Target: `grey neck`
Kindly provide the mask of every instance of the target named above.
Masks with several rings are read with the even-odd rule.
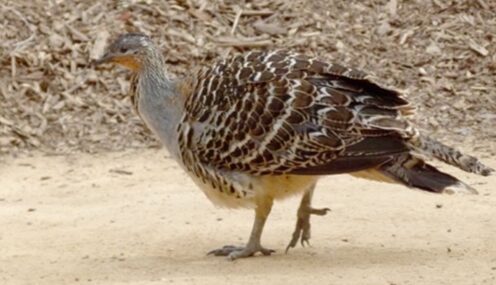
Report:
[[[151,48],[153,49],[147,50],[142,64],[143,68],[140,72],[140,81],[142,85],[149,85],[145,86],[147,90],[152,92],[146,92],[146,94],[140,94],[142,95],[159,97],[155,99],[161,99],[170,97],[175,95],[174,88],[174,82],[168,74],[165,65],[163,57],[155,48]]]
[[[176,128],[180,121],[183,111],[183,103],[180,95],[176,87],[176,82],[168,76],[163,61],[162,56],[158,55],[148,63],[144,64],[144,68],[140,71],[138,89],[139,94],[138,105],[138,110],[142,118],[150,129],[155,133],[173,156],[178,156]]]

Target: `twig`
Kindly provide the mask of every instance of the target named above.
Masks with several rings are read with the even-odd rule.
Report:
[[[85,42],[89,41],[88,35],[87,37],[84,33],[83,33],[79,31],[70,25],[71,24],[66,23],[65,25],[74,37],[81,41]]]
[[[2,7],[4,10],[13,12],[28,28],[30,31],[30,36],[27,38],[21,41],[14,44],[15,48],[11,51],[11,53],[20,51],[27,47],[28,44],[36,37],[35,33],[35,29],[33,27],[27,20],[19,11],[12,7],[6,6],[2,4]]]
[[[484,57],[488,55],[489,54],[488,50],[484,47],[476,43],[474,40],[470,39],[469,41],[469,45],[470,49],[471,49],[480,55]]]
[[[224,47],[226,46],[237,47],[259,47],[268,46],[273,44],[272,40],[266,40],[250,41],[246,41],[234,39],[230,40],[221,40],[217,41],[217,45]]]
[[[242,12],[242,16],[268,16],[274,14],[274,11],[270,10],[243,10]]]
[[[487,3],[486,3],[482,0],[477,0],[478,4],[485,10],[489,10],[490,9]]]
[[[11,54],[11,76],[13,80],[15,80],[16,74],[16,59],[14,54]]]
[[[235,19],[233,23],[232,28],[230,33],[232,34],[230,35],[234,35],[236,29],[239,23],[239,21],[243,12],[243,10],[241,9],[239,9],[236,15]]]

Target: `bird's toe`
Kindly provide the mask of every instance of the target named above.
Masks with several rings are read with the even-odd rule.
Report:
[[[211,251],[207,253],[207,255],[222,256],[228,256],[232,253],[238,251],[240,251],[244,249],[244,247],[235,246],[231,245],[226,245],[221,248],[212,250]]]
[[[241,258],[249,257],[254,255],[259,252],[266,256],[271,254],[275,252],[275,250],[265,248],[259,245],[255,246],[249,246],[243,247],[228,245],[221,248],[210,251],[207,255],[222,256],[227,256],[228,259],[232,261]]]

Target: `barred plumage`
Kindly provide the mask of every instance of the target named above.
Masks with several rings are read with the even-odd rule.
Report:
[[[368,79],[365,73],[335,64],[328,64],[321,60],[281,50],[272,52],[252,52],[222,61],[198,74],[185,105],[185,114],[181,124],[180,141],[188,141],[182,153],[188,152],[194,159],[194,163],[207,164],[216,169],[248,172],[254,175],[285,174],[324,174],[330,162],[339,157],[383,155],[407,150],[399,141],[413,137],[416,131],[407,119],[413,110],[398,91],[382,88]],[[394,148],[379,148],[380,143],[389,140],[398,142]],[[368,144],[378,144],[373,153],[364,147]],[[189,135],[193,141],[186,140]]]
[[[457,151],[421,134],[413,125],[411,120],[414,110],[402,93],[394,89],[381,86],[372,77],[361,71],[284,50],[268,51],[254,51],[224,59],[181,80],[172,80],[167,76],[162,57],[148,37],[140,34],[129,34],[120,37],[110,48],[106,58],[136,71],[137,77],[132,82],[132,101],[143,120],[159,136],[171,153],[212,201],[220,205],[231,207],[251,207],[256,209],[255,225],[247,248],[228,247],[212,252],[217,255],[228,254],[232,258],[249,256],[258,251],[268,255],[272,252],[260,246],[261,231],[274,200],[298,193],[305,193],[299,211],[306,213],[306,224],[311,214],[326,214],[326,209],[312,209],[310,203],[315,184],[321,175],[345,173],[364,178],[404,184],[408,186],[438,193],[475,192],[471,187],[427,164],[419,154],[438,159],[470,172],[486,175],[493,171],[473,157],[464,155]],[[298,239],[309,241],[309,227],[298,226],[289,247],[293,247]]]

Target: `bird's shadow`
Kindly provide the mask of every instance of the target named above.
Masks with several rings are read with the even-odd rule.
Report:
[[[191,276],[204,277],[248,275],[253,274],[280,274],[289,270],[293,273],[319,271],[326,272],[330,270],[334,272],[351,268],[356,269],[364,269],[376,266],[401,266],[422,265],[430,263],[435,263],[443,249],[439,248],[423,248],[364,246],[348,245],[323,248],[297,248],[290,251],[286,255],[282,249],[271,256],[258,256],[233,261],[229,261],[224,257],[209,256],[201,254],[194,255],[186,254],[180,256],[174,255],[135,256],[129,258],[119,266],[121,270],[133,270],[132,274],[137,278],[142,271],[162,276]]]
[[[275,255],[275,259],[293,262],[297,262],[306,263],[303,261],[313,261],[311,267],[320,266],[328,268],[331,267],[367,267],[373,265],[403,265],[424,264],[439,258],[439,252],[443,249],[433,248],[419,248],[397,247],[366,245],[347,245],[343,246],[320,248],[315,247],[305,248],[300,248],[294,249],[287,254]]]

